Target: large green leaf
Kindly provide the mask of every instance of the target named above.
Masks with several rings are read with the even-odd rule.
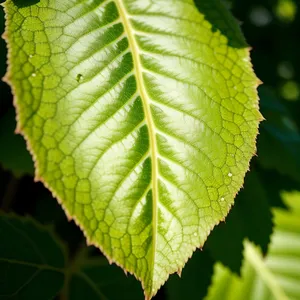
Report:
[[[136,280],[131,276],[125,276],[124,272],[115,266],[111,267],[104,257],[89,257],[89,248],[84,247],[79,249],[76,254],[72,253],[72,259],[67,261],[66,253],[64,248],[61,243],[53,233],[50,227],[45,227],[31,219],[9,214],[7,215],[0,213],[0,299],[53,299],[60,293],[63,298],[73,300],[86,298],[90,300],[95,299],[103,299],[107,300],[124,299],[137,300],[143,298],[142,291]]]
[[[290,211],[279,209],[274,210],[275,220],[276,225],[267,257],[263,258],[258,250],[251,244],[247,241],[245,249],[245,260],[242,271],[242,277],[239,278],[222,265],[218,263],[215,267],[215,273],[213,277],[213,282],[206,300],[227,300],[249,299],[269,300],[274,299],[279,300],[296,299],[300,299],[300,192],[284,193],[285,202],[289,207]]]
[[[258,141],[258,154],[259,162],[264,168],[271,169],[276,169],[279,173],[289,176],[295,180],[300,181],[300,135],[297,126],[284,105],[280,103],[271,89],[260,87],[261,108],[263,113],[267,120],[264,124],[263,122]]]
[[[24,134],[36,162],[36,179],[44,182],[63,205],[69,217],[75,219],[85,233],[89,243],[97,245],[108,258],[135,275],[142,282],[147,299],[153,296],[172,272],[180,271],[197,246],[202,246],[213,227],[226,216],[241,185],[251,157],[255,152],[255,140],[260,117],[256,88],[258,81],[253,72],[249,57],[249,51],[235,21],[218,1],[205,0],[196,5],[192,0],[157,1],[141,0],[82,1],[76,0],[26,1],[10,1],[5,2],[6,19],[6,37],[9,49],[9,69],[6,79],[12,84],[18,115],[18,130]]]
[[[53,299],[62,287],[64,282],[65,253],[63,248],[56,240],[50,230],[40,226],[34,222],[29,218],[20,218],[16,216],[0,214],[0,299]]]

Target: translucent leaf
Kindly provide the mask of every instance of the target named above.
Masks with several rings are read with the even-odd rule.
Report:
[[[18,116],[18,129],[26,138],[36,164],[36,180],[41,180],[56,196],[70,218],[74,218],[83,230],[89,243],[98,246],[108,258],[136,276],[142,282],[147,298],[151,298],[171,273],[181,270],[195,249],[202,246],[213,227],[225,218],[242,183],[251,158],[255,151],[255,141],[260,116],[256,89],[258,81],[253,72],[249,57],[249,51],[235,21],[219,1],[206,0],[196,4],[191,0],[172,1],[171,6],[164,1],[135,0],[85,1],[74,0],[32,1],[26,2],[8,0],[5,4],[6,18],[6,37],[9,49],[9,69],[6,79],[13,88]]]

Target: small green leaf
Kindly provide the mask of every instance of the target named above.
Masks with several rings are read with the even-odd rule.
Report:
[[[36,179],[44,182],[58,199],[70,217],[76,220],[86,235],[88,242],[99,247],[108,258],[135,275],[142,282],[147,298],[151,298],[173,272],[180,271],[195,249],[202,246],[213,227],[226,216],[241,186],[251,158],[255,151],[255,141],[261,116],[258,111],[257,80],[252,69],[247,46],[234,19],[219,1],[204,0],[195,6],[192,0],[175,0],[169,5],[164,1],[132,0],[84,0],[42,0],[36,4],[28,5],[19,1],[7,0],[5,4],[6,20],[6,37],[9,49],[9,68],[6,79],[12,85],[19,120],[18,129],[24,134],[36,162]]]
[[[64,249],[56,240],[51,232],[35,223],[32,219],[0,214],[0,292],[0,299],[53,299],[62,287],[64,282],[64,272],[65,262]]]
[[[295,300],[300,299],[300,288],[299,284],[300,276],[300,255],[300,191],[292,193],[285,192],[283,195],[285,202],[289,207],[290,211],[279,209],[274,209],[275,221],[276,225],[267,256],[263,258],[258,250],[249,242],[245,242],[245,259],[242,271],[242,277],[239,278],[218,262],[215,267],[215,273],[213,277],[213,283],[209,289],[209,293],[205,300],[217,300],[221,299],[236,300],[242,299],[246,300],[250,299],[269,300],[273,299],[280,300]]]

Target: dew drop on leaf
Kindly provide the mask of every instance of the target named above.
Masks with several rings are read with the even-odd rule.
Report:
[[[77,82],[79,82],[83,79],[83,75],[81,74],[77,74],[76,78]]]

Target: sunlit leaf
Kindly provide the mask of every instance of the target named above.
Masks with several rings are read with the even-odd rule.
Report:
[[[89,243],[97,245],[108,258],[132,273],[142,281],[146,297],[151,298],[172,272],[180,271],[195,249],[202,246],[213,227],[225,218],[242,183],[251,158],[255,151],[255,142],[260,118],[256,89],[258,81],[253,72],[249,57],[249,51],[235,21],[219,1],[203,1],[179,0],[167,5],[165,1],[132,0],[92,1],[66,0],[16,1],[8,0],[5,5],[7,24],[6,37],[9,49],[9,68],[6,80],[12,84],[19,119],[18,130],[24,134],[36,162],[36,179],[44,182],[63,205],[69,217],[74,218],[83,230]]]

